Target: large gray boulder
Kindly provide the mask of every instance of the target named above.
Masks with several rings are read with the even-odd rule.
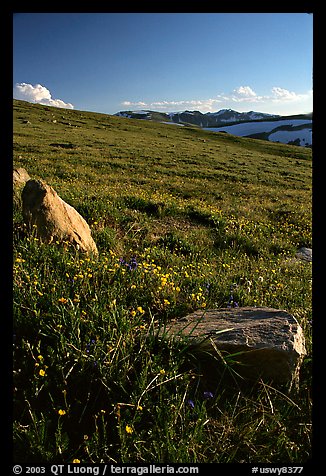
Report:
[[[296,256],[296,257],[304,261],[312,262],[312,248],[302,247],[297,251]]]
[[[190,352],[196,351],[197,356],[214,356],[217,362],[230,363],[231,368],[246,379],[259,379],[281,383],[297,384],[300,366],[306,353],[304,335],[301,327],[295,318],[283,310],[261,307],[242,307],[244,308],[217,309],[202,311],[197,311],[183,318],[171,321],[160,335],[166,339],[178,340],[186,337]]]
[[[73,244],[80,250],[97,254],[98,252],[96,245],[91,235],[91,231],[89,226],[83,217],[71,206],[60,198],[56,191],[42,180],[29,180],[26,184],[22,192],[23,217],[25,221],[30,227],[35,225],[37,234],[45,243],[50,243],[54,240],[67,241]]]

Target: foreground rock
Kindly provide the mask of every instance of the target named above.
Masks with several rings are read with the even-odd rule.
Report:
[[[21,192],[26,182],[31,179],[31,178],[27,172],[24,168],[15,168],[13,171],[13,210],[16,211],[21,210],[22,204],[21,196]]]
[[[13,185],[15,186],[13,187],[21,185],[20,186],[24,185],[27,181],[31,179],[31,178],[27,172],[24,168],[15,168],[13,171]]]
[[[303,247],[297,251],[296,256],[298,258],[305,261],[312,262],[312,250],[311,248]]]
[[[83,217],[71,206],[61,199],[54,189],[41,180],[29,180],[26,184],[22,192],[22,200],[24,221],[30,226],[36,225],[36,231],[38,236],[46,243],[50,243],[54,240],[67,241],[73,244],[82,251],[98,254],[96,245],[91,235],[91,231],[89,226]]]
[[[215,358],[216,366],[223,361],[231,363],[231,367],[244,378],[256,380],[260,378],[264,380],[280,383],[293,383],[297,384],[300,366],[306,353],[304,335],[301,327],[293,316],[284,311],[270,308],[257,308],[246,307],[242,308],[220,309],[194,312],[184,318],[173,321],[164,331],[164,337],[178,339],[182,336],[186,336],[190,346],[189,350],[204,358],[209,355]]]

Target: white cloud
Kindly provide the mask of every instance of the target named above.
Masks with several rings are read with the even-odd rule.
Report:
[[[143,107],[147,105],[146,103],[141,101],[138,102],[124,101],[123,100],[122,105],[127,106],[136,106]]]
[[[23,100],[34,103],[62,108],[74,109],[74,106],[70,103],[66,103],[60,99],[53,99],[49,90],[45,87],[40,84],[33,85],[26,83],[17,83],[14,87],[14,93],[13,95],[15,99]]]
[[[273,87],[271,91],[275,97],[275,98],[286,99],[292,99],[296,97],[296,94],[285,89],[280,87]]]
[[[230,101],[240,103],[259,103],[263,102],[267,98],[264,96],[260,96],[249,86],[241,86],[233,90],[231,94],[224,96],[223,97],[224,101]]]
[[[312,90],[301,94],[277,86],[271,87],[270,94],[260,95],[249,86],[245,86],[241,85],[229,93],[223,93],[217,94],[214,98],[204,99],[171,100],[171,101],[164,100],[149,102],[140,102],[125,101],[121,104],[125,106],[139,107],[143,109],[158,110],[164,112],[168,112],[178,110],[197,109],[204,113],[216,111],[221,108],[229,108],[233,103],[237,103],[237,110],[248,110],[251,108],[264,108],[264,112],[292,114],[312,111]]]
[[[214,105],[222,101],[217,98],[215,99],[191,100],[167,101],[166,100],[160,101],[155,101],[146,103],[141,101],[136,102],[128,101],[123,101],[121,104],[124,106],[133,107],[138,108],[136,107],[145,108],[151,110],[151,109],[163,111],[169,111],[173,108],[178,108],[179,110],[192,109],[196,108],[202,111],[213,111],[215,106]]]
[[[239,98],[249,98],[251,99],[257,96],[257,94],[253,91],[251,87],[247,86],[240,86],[240,87],[234,90],[235,95],[239,96]]]
[[[301,95],[290,91],[280,87],[273,87],[271,91],[273,95],[272,99],[274,102],[277,101],[282,101],[280,102],[289,101],[295,101],[303,99],[306,95]]]
[[[169,101],[163,101],[155,102],[151,103],[151,106],[158,106],[166,109],[172,107],[179,106],[185,109],[194,108],[199,108],[202,110],[211,110],[214,104],[220,101],[217,99],[204,99],[202,100],[191,100]]]

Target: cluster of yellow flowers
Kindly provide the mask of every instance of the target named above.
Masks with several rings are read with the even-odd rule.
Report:
[[[145,312],[141,306],[138,306],[136,310],[132,309],[130,312],[131,316],[134,317],[139,313],[139,314],[143,315]]]
[[[42,355],[38,355],[37,360],[37,362],[35,362],[35,367],[38,368],[39,368],[41,364],[43,367],[38,370],[38,375],[41,377],[45,377],[46,375],[46,371],[48,367],[48,366],[44,364],[44,358]]]
[[[205,308],[206,306],[206,298],[204,294],[203,295],[203,290],[200,286],[199,289],[200,290],[196,293],[192,293],[191,295],[191,299],[200,305],[200,307]]]

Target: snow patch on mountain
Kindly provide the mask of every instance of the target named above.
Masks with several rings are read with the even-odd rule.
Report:
[[[245,136],[263,132],[269,132],[278,127],[286,125],[289,126],[297,126],[308,123],[309,121],[305,119],[291,119],[289,120],[268,121],[256,122],[245,122],[233,125],[214,128],[204,128],[205,130],[217,132],[222,131],[227,132],[234,135],[241,136]]]
[[[279,130],[281,131],[272,132],[269,136],[269,140],[273,142],[277,142],[286,143],[293,142],[299,139],[300,143],[298,145],[302,146],[311,145],[312,143],[312,130],[307,128],[308,129],[295,130],[291,131]]]
[[[244,137],[251,136],[255,134],[265,133],[268,134],[268,140],[275,142],[287,143],[300,140],[300,145],[312,145],[312,121],[307,119],[283,119],[285,120],[240,123],[233,125],[214,128],[206,128],[204,129],[213,132],[226,132],[237,136]],[[276,130],[280,127],[284,128],[281,130]],[[301,126],[303,128],[297,128]]]

